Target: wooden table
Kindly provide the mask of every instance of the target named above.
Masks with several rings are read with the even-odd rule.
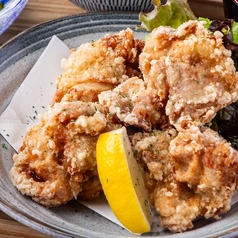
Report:
[[[81,13],[85,11],[77,7],[67,0],[29,0],[27,5],[18,18],[3,35],[0,36],[0,45],[4,44],[9,40],[14,37],[21,32],[30,27],[35,25],[46,21],[64,16]],[[14,220],[2,212],[0,210],[0,238],[12,238],[16,237],[25,238],[44,238],[49,237],[25,226]],[[205,17],[222,19],[224,17],[223,13],[222,4],[222,0],[189,0],[190,5],[192,9],[197,16],[201,16]]]
[[[61,1],[53,0],[28,0],[28,2],[26,6],[19,16],[17,20],[9,27],[7,31],[0,36],[0,45],[6,42],[21,32],[30,27],[46,21],[61,17],[84,12],[84,10],[76,6],[68,0],[59,0]]]

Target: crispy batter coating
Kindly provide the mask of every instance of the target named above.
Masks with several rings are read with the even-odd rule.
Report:
[[[94,42],[83,44],[78,48],[73,50],[67,59],[62,60],[62,64],[65,72],[58,78],[56,91],[53,98],[52,105],[40,118],[40,122],[36,125],[30,128],[23,140],[23,144],[18,153],[13,156],[14,163],[11,173],[13,183],[22,193],[30,196],[36,201],[47,206],[56,206],[65,203],[73,198],[88,199],[98,196],[101,191],[101,185],[97,173],[95,152],[97,137],[100,132],[114,129],[122,126],[105,118],[104,108],[97,102],[99,93],[110,89],[134,75],[141,75],[138,65],[138,55],[144,46],[144,41],[135,39],[132,30],[128,29],[113,35],[108,35]]]
[[[140,75],[140,72],[138,68],[138,55],[141,51],[144,45],[144,41],[140,40],[135,40],[133,31],[129,29],[121,31],[117,34],[111,35],[106,35],[101,39],[80,45],[77,49],[72,49],[69,58],[61,60],[64,71],[62,75],[58,77],[56,85],[58,86],[52,102],[60,102],[63,97],[68,93],[72,96],[72,90],[76,91],[79,83],[86,82],[95,82],[103,84],[110,89],[110,87],[116,86],[130,77],[136,75]],[[82,100],[77,98],[77,94],[75,94],[73,99]]]
[[[154,196],[154,190],[156,186],[157,181],[161,181],[165,177],[171,176],[171,171],[173,170],[173,166],[168,161],[168,150],[170,142],[177,136],[178,132],[173,128],[168,128],[163,131],[158,130],[154,130],[148,133],[143,132],[139,132],[134,134],[130,136],[132,147],[135,157],[142,165],[145,170],[145,176],[146,187],[150,190],[151,203],[154,204],[155,197]]]
[[[175,125],[179,118],[188,115],[194,120],[200,120],[203,124],[210,121],[215,116],[217,111],[222,108],[238,99],[238,75],[235,71],[234,63],[231,57],[231,52],[224,48],[222,41],[222,35],[219,31],[212,34],[203,26],[204,22],[192,21],[188,21],[180,26],[177,30],[169,27],[160,27],[154,30],[144,48],[143,52],[140,56],[140,67],[146,82],[150,85],[154,85],[158,90],[158,94],[163,98],[169,98],[166,107],[166,113],[169,117],[170,123]]]
[[[135,154],[137,158],[146,164],[146,171],[150,174],[146,178],[146,183],[151,195],[152,202],[156,210],[159,214],[159,221],[162,226],[174,232],[182,232],[193,227],[193,220],[200,217],[219,219],[219,214],[226,212],[230,209],[231,196],[235,193],[237,186],[238,172],[238,152],[231,147],[217,132],[205,127],[200,128],[195,124],[189,122],[186,128],[176,134],[175,132],[171,133],[171,129],[163,132],[156,137],[153,135],[143,135],[142,139],[138,140],[138,134],[133,139],[134,150],[139,151]],[[169,137],[168,134],[175,136]]]
[[[30,128],[23,140],[23,144],[18,153],[13,156],[14,164],[11,173],[13,183],[21,193],[31,196],[37,202],[47,206],[55,206],[63,204],[78,196],[92,198],[99,195],[101,188],[100,182],[95,190],[95,186],[96,179],[94,178],[97,174],[95,149],[98,134],[106,127],[107,123],[106,119],[103,113],[103,108],[97,103],[86,103],[78,101],[76,102],[67,102],[57,103],[48,109],[46,113],[42,115],[38,124]],[[86,190],[87,195],[84,196],[84,192],[85,182],[89,185]],[[88,182],[92,179],[93,182]]]
[[[102,189],[98,176],[95,154],[96,143],[99,133],[112,130],[124,125],[136,127],[136,133],[130,135],[135,156],[144,169],[144,176],[152,203],[159,215],[160,224],[173,232],[182,232],[193,227],[193,220],[199,217],[219,219],[219,214],[229,210],[231,199],[238,186],[238,152],[216,132],[203,126],[206,122],[210,122],[218,110],[238,99],[238,78],[230,52],[223,47],[221,33],[210,34],[204,27],[202,22],[188,21],[175,30],[169,27],[160,27],[154,30],[146,44],[141,40],[134,39],[133,31],[128,29],[113,35],[107,35],[97,41],[84,44],[72,51],[68,59],[63,60],[64,73],[57,79],[57,87],[51,107],[40,118],[40,122],[29,130],[23,140],[23,144],[18,153],[13,157],[14,163],[11,173],[13,183],[22,193],[30,196],[36,201],[47,206],[56,206],[65,203],[73,198],[90,199],[98,196]]]
[[[67,94],[65,94],[61,100],[62,101],[74,101],[93,102],[97,102],[98,100],[98,94],[102,93],[101,92],[109,90],[113,88],[113,86],[112,84],[96,82],[82,82],[80,83],[79,83],[68,90]]]
[[[156,89],[147,87],[146,86],[143,80],[137,77],[133,77],[122,83],[112,90],[102,92],[99,96],[99,101],[104,107],[107,111],[110,117],[115,117],[119,119],[121,123],[123,123],[126,125],[132,125],[143,129],[147,131],[151,131],[153,127],[155,127],[159,124],[161,125],[167,121],[165,114],[165,110],[164,106],[161,102]]]

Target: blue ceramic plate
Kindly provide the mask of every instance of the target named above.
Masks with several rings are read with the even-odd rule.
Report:
[[[0,35],[5,32],[12,23],[16,20],[18,16],[24,8],[28,1],[29,0],[10,0],[3,6],[5,7],[1,10],[0,11]]]
[[[134,29],[139,24],[137,14],[114,13],[87,13],[59,19],[48,22],[29,29],[0,48],[0,115],[4,111],[17,89],[41,54],[53,35],[57,35],[62,40],[71,48],[76,47],[83,42],[90,42],[97,39],[107,33],[117,32],[128,27]],[[30,227],[53,237],[65,237],[116,238],[124,238],[139,237],[132,234],[92,211],[75,201],[69,202],[68,204],[55,208],[46,208],[36,203],[29,198],[21,195],[12,184],[9,175],[9,171],[12,165],[12,156],[14,151],[6,141],[0,135],[0,209],[18,221]],[[178,238],[213,237],[222,236],[238,229],[238,206],[236,203],[232,208],[222,219],[218,221],[201,219],[196,221],[194,229],[180,234],[173,234],[167,231],[159,234],[145,234],[141,237],[161,237]],[[135,35],[138,37],[143,37],[145,32],[136,31]],[[235,238],[235,232],[230,236]]]

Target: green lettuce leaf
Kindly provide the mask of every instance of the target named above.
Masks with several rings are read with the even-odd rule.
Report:
[[[238,22],[235,22],[234,20],[232,27],[233,42],[237,44],[238,44]]]
[[[205,21],[206,23],[204,25],[205,28],[208,29],[209,29],[212,22],[209,18],[207,18],[199,17],[198,20],[201,21]]]
[[[148,13],[142,13],[142,11],[139,15],[139,19],[141,22],[141,26],[138,28],[142,28],[148,31],[150,31],[159,26],[170,26],[174,28],[176,28],[184,22],[197,19],[186,0],[167,0],[166,4],[162,4],[162,0],[152,0],[152,4],[154,5],[154,10]]]

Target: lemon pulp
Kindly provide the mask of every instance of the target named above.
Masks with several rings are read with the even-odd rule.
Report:
[[[100,135],[97,142],[96,154],[99,177],[104,193],[111,208],[114,214],[124,227],[133,233],[140,234],[150,231],[152,216],[150,210],[150,205],[148,201],[148,192],[145,186],[141,169],[137,162],[134,158],[129,139],[125,127],[116,130],[101,134]]]

